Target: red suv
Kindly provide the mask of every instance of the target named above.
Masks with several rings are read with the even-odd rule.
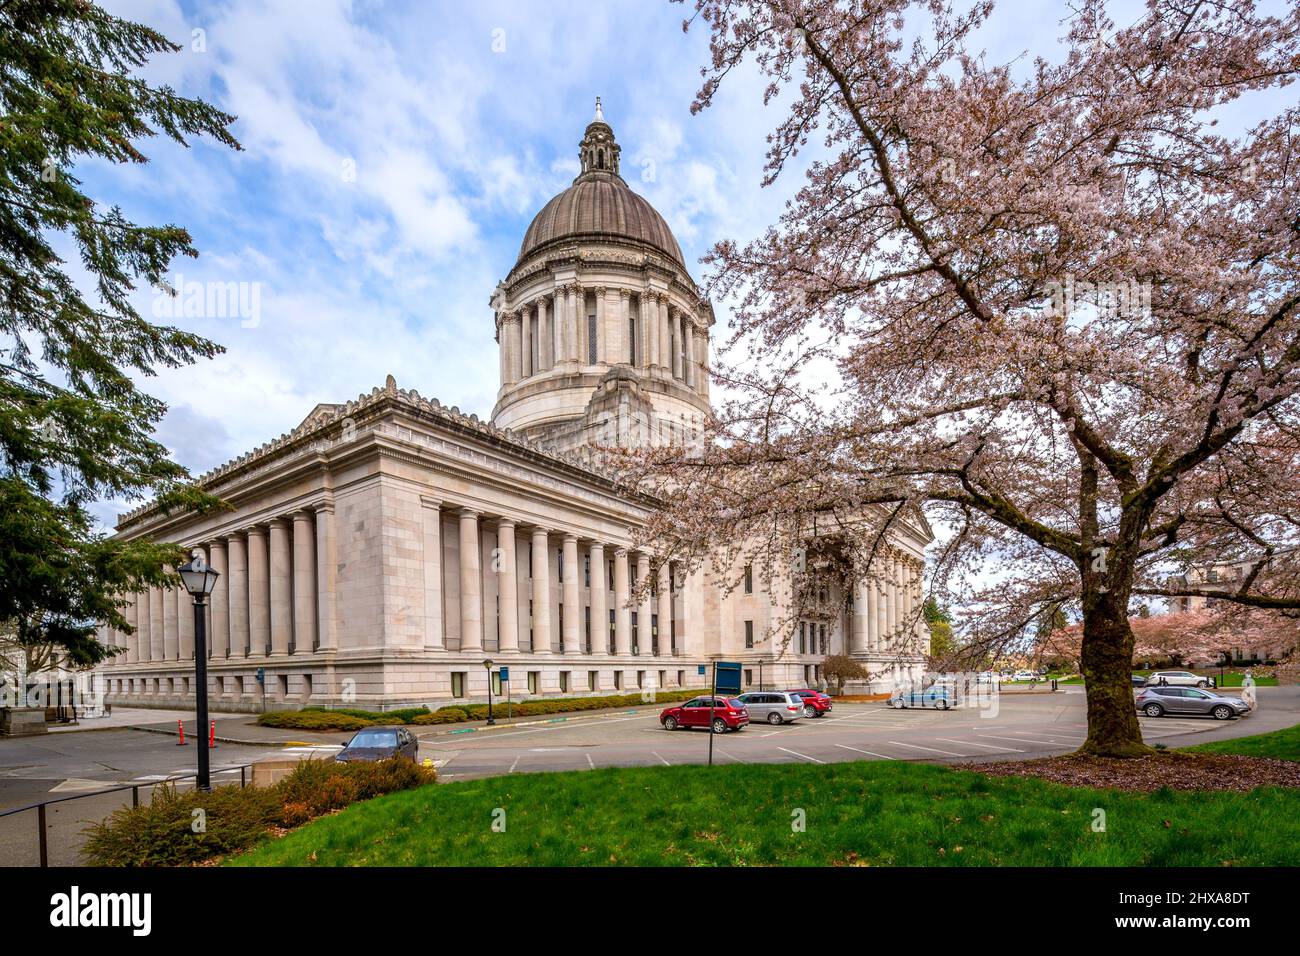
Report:
[[[682,704],[666,708],[661,714],[659,720],[666,730],[675,730],[682,727],[709,727],[712,710],[712,729],[714,733],[723,733],[728,730],[739,730],[749,723],[748,711],[743,702],[736,698],[719,697],[711,699],[708,695],[692,699]]]
[[[800,697],[804,704],[803,712],[805,717],[812,718],[821,717],[832,710],[832,698],[824,693],[809,689],[796,689],[788,692]]]

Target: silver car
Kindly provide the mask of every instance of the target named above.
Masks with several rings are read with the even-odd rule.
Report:
[[[1155,671],[1146,678],[1145,686],[1193,686],[1205,688],[1215,687],[1216,683],[1214,678],[1200,675],[1187,671],[1177,670]]]
[[[1209,715],[1221,720],[1242,716],[1251,710],[1250,704],[1238,697],[1233,697],[1194,687],[1148,686],[1137,695],[1136,704],[1138,711],[1150,717],[1158,717],[1170,714]]]
[[[779,691],[757,691],[741,695],[739,699],[744,702],[752,721],[764,720],[773,725],[792,723],[803,715],[803,702],[797,695]]]

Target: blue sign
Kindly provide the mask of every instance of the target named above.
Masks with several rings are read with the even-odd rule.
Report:
[[[256,673],[256,679],[259,684],[263,684],[265,681],[265,672],[263,667],[258,667]]]
[[[741,681],[741,664],[737,662],[730,662],[718,661],[715,665],[715,687],[717,692],[728,693],[738,693],[742,690]]]
[[[702,676],[706,674],[706,665],[702,664],[698,666],[698,675]]]
[[[500,680],[504,682],[509,682],[509,669],[506,665],[499,668]]]

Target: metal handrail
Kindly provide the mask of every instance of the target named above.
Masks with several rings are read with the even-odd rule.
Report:
[[[46,807],[55,804],[96,797],[128,790],[132,791],[132,807],[139,807],[139,790],[143,787],[154,787],[198,777],[197,773],[170,775],[162,780],[139,782],[108,787],[90,792],[49,799],[15,808],[0,809],[0,818],[35,810],[38,818],[39,850],[40,867],[48,867],[48,840]],[[253,764],[240,764],[213,770],[212,775],[240,771],[240,789],[247,787],[247,771]]]

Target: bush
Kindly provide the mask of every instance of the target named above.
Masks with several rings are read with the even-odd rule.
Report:
[[[393,759],[372,763],[340,763],[312,760],[302,761],[287,778],[268,788],[219,787],[210,792],[194,791],[178,792],[171,784],[157,787],[149,804],[118,810],[104,821],[89,826],[83,854],[89,864],[103,866],[173,866],[190,864],[251,847],[268,838],[276,827],[292,828],[357,801],[434,782],[436,772],[407,760]],[[203,832],[193,832],[196,819],[203,819]],[[203,811],[202,818],[195,817],[195,810]]]
[[[265,713],[259,716],[257,722],[260,726],[277,728],[311,730],[333,730],[354,731],[371,725],[376,722],[369,719],[334,711],[305,710],[301,711],[277,711]]]
[[[420,715],[414,718],[411,723],[417,725],[432,725],[458,722],[462,722],[468,719],[465,710],[459,707],[441,707],[437,712]]]

